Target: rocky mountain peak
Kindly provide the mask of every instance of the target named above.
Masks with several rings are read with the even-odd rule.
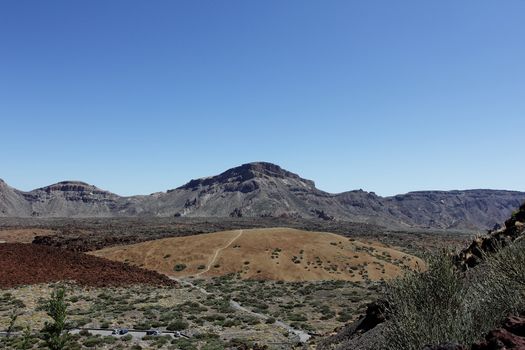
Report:
[[[206,186],[217,185],[225,185],[233,183],[244,183],[251,180],[272,179],[289,179],[302,182],[308,186],[314,188],[315,186],[314,181],[303,179],[298,175],[286,170],[275,164],[266,162],[250,162],[237,167],[232,168],[218,175],[210,177],[192,180],[178,189],[189,189]]]
[[[266,162],[253,162],[251,163],[247,163],[237,167],[230,169],[219,175],[224,177],[231,178],[237,178],[242,181],[247,180],[254,178],[265,178],[269,177],[278,178],[285,178],[302,179],[296,174],[286,170],[275,164]]]
[[[90,185],[84,182],[78,181],[63,181],[44,187],[40,188],[34,191],[43,191],[48,193],[55,192],[72,192],[83,193],[104,194],[109,194],[109,192],[103,190],[93,185]]]

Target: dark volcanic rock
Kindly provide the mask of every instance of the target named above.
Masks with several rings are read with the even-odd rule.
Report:
[[[13,243],[15,244],[0,244],[0,288],[10,288],[21,285],[63,281],[75,281],[80,284],[92,286],[117,286],[137,284],[145,284],[174,286],[178,284],[161,274],[122,263],[108,260],[81,253],[77,253],[56,248],[38,245]]]
[[[485,338],[485,341],[472,345],[471,350],[488,350],[525,349],[525,318],[523,317],[514,316],[506,319],[503,324],[502,328],[500,328],[490,331]]]
[[[378,301],[368,304],[365,315],[356,321],[345,326],[335,334],[321,341],[318,345],[317,350],[333,349],[334,348],[339,350],[348,349],[375,349],[382,340],[381,324],[386,321],[385,315],[386,305],[384,301]]]

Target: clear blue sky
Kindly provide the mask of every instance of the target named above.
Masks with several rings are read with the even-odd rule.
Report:
[[[82,180],[123,195],[146,194],[179,186],[193,178],[215,174],[242,163],[262,160],[276,163],[313,181],[323,190],[334,192],[361,188],[384,195],[427,189],[491,188],[525,190],[523,153],[525,122],[525,0],[356,1],[220,0],[161,1],[103,0],[96,1],[4,0],[0,2],[0,178],[25,191],[66,179]]]

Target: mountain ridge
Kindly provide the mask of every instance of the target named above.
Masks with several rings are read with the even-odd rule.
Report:
[[[314,181],[306,179],[275,164],[264,162],[252,162],[229,169],[217,175],[191,180],[180,187],[147,195],[121,196],[81,181],[63,181],[26,192],[15,189],[0,179],[0,217],[95,217],[160,216],[226,217],[235,216],[258,217],[275,217],[280,216],[344,220],[379,224],[398,227],[413,227],[486,229],[503,222],[510,212],[525,200],[525,192],[502,190],[475,189],[444,191],[437,190],[425,191],[416,191],[385,197],[378,196],[373,192],[355,190],[338,193],[329,193],[316,188]]]

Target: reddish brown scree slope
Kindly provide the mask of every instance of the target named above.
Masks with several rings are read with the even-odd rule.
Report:
[[[82,285],[95,286],[116,286],[136,284],[147,284],[154,285],[175,286],[176,282],[156,272],[84,254],[65,251],[57,248],[27,244],[13,243],[15,244],[0,244],[0,288],[7,288],[22,285],[73,280]]]

